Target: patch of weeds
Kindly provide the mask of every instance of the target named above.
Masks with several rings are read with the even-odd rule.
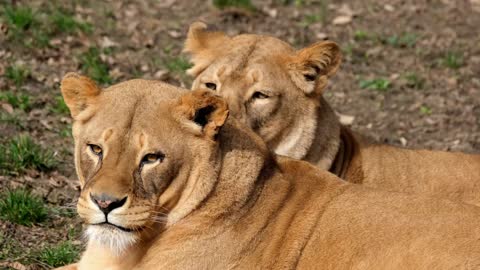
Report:
[[[61,9],[57,9],[49,16],[51,21],[55,28],[58,32],[67,33],[75,33],[77,32],[92,33],[93,29],[92,25],[88,23],[77,20],[72,14],[65,10]]]
[[[228,7],[242,8],[248,10],[255,10],[255,8],[251,1],[252,0],[213,0],[213,4],[216,8],[221,9],[230,8]]]
[[[3,145],[0,145],[0,173],[12,175],[17,175],[25,172],[26,170],[31,169],[46,171],[50,170],[56,167],[58,162],[54,157],[52,152],[43,148],[37,144],[27,135],[21,135],[11,139]]]
[[[176,57],[172,58],[165,63],[167,70],[173,73],[179,74],[183,74],[188,69],[192,66],[190,62],[186,58],[182,57]]]
[[[19,115],[15,113],[11,114],[2,111],[1,113],[0,111],[0,122],[2,123],[6,123],[14,125],[20,128],[24,129],[25,127],[24,125],[25,123]],[[2,162],[2,158],[5,156],[0,153],[0,164],[4,164]],[[2,149],[0,145],[0,150]],[[2,172],[0,168],[0,173]]]
[[[23,111],[29,111],[32,107],[30,96],[21,93],[17,94],[13,94],[15,93],[8,91],[10,92],[6,92],[0,93],[0,101],[3,101],[8,103],[13,106],[12,107],[20,109]]]
[[[39,197],[33,194],[28,190],[21,188],[5,191],[0,194],[0,218],[18,224],[28,226],[42,222],[46,220],[48,212],[43,200]]]
[[[29,7],[22,6],[14,7],[10,5],[6,5],[4,8],[4,12],[6,19],[7,23],[11,29],[18,31],[23,31],[28,30],[35,20],[35,15],[32,9]]]
[[[423,88],[425,84],[425,79],[419,75],[418,75],[415,73],[407,73],[405,76],[405,78],[407,82],[407,86],[412,88],[419,89],[423,89]]]
[[[388,91],[389,87],[391,86],[391,82],[387,79],[383,78],[374,78],[376,79],[366,80],[360,80],[359,86],[363,89],[369,89],[384,92]]]
[[[57,96],[54,98],[55,102],[54,105],[50,107],[50,111],[56,114],[60,114],[65,115],[69,114],[69,109],[64,100],[62,96]]]
[[[80,252],[79,247],[75,246],[71,241],[67,241],[54,246],[50,246],[46,247],[39,251],[37,256],[37,260],[44,263],[49,266],[53,268],[73,263],[78,259]]]
[[[461,67],[464,63],[463,57],[460,53],[451,51],[448,51],[444,56],[442,60],[443,65],[451,69],[457,69]]]
[[[60,136],[64,138],[67,138],[72,137],[72,133],[71,126],[67,126],[69,127],[62,128],[59,133]]]
[[[422,114],[429,115],[432,113],[432,109],[427,106],[423,105],[420,107],[420,111]]]
[[[417,41],[417,35],[413,33],[404,33],[401,35],[394,35],[387,38],[385,39],[386,43],[394,47],[401,48],[409,47],[408,48],[414,47]]]
[[[372,35],[369,33],[365,31],[361,30],[356,30],[354,34],[354,39],[358,41],[364,41],[368,40],[372,38]]]
[[[24,254],[24,250],[20,248],[19,249],[19,245],[16,240],[11,237],[9,237],[9,235],[2,231],[0,231],[0,260],[12,260],[16,261],[18,257],[20,257]],[[8,269],[14,269],[12,268],[5,268]]]
[[[13,66],[8,66],[5,71],[5,76],[14,83],[17,88],[20,88],[26,80],[30,74],[30,71],[26,68],[20,65],[11,65]]]
[[[347,43],[347,44],[341,47],[341,49],[344,55],[348,56],[352,56],[353,54],[354,45],[350,43]]]
[[[109,70],[108,65],[101,60],[100,55],[101,53],[99,49],[95,47],[91,47],[89,50],[80,56],[81,66],[82,70],[90,77],[94,80],[102,84],[111,84],[112,80],[109,74]]]

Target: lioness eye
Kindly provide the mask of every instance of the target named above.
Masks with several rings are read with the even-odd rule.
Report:
[[[258,91],[256,92],[252,95],[252,99],[265,99],[269,98],[269,96],[261,92]]]
[[[100,146],[93,144],[88,144],[89,147],[92,152],[93,153],[98,156],[101,156],[103,152],[102,148]]]
[[[212,90],[216,90],[216,84],[214,83],[209,82],[205,83],[205,86],[210,89]]]
[[[144,156],[141,162],[143,164],[150,164],[155,162],[159,160],[159,161],[163,161],[164,157],[164,155],[162,154],[152,154],[152,153]]]

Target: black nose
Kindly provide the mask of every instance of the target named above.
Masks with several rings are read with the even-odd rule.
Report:
[[[113,210],[120,207],[125,204],[126,201],[128,197],[125,197],[121,199],[110,196],[104,193],[100,194],[101,195],[94,194],[90,194],[91,199],[95,204],[99,206],[100,209],[103,213],[107,214]]]

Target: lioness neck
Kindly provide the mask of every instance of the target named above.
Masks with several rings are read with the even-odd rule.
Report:
[[[310,142],[310,147],[306,155],[302,159],[311,163],[324,170],[329,170],[331,167],[339,149],[341,140],[340,135],[341,125],[339,122],[335,113],[327,102],[321,96],[320,102],[315,115],[316,125],[315,135]]]

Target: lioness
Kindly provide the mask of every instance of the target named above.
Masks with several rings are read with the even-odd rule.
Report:
[[[185,44],[184,50],[190,54],[194,65],[188,72],[195,77],[192,89],[202,88],[214,91],[226,99],[233,115],[258,133],[275,153],[310,162],[321,168],[329,170],[347,181],[392,191],[410,192],[444,197],[473,204],[480,205],[480,155],[472,155],[439,151],[411,150],[384,145],[374,145],[362,142],[347,129],[340,124],[334,112],[322,96],[328,78],[336,73],[341,61],[341,51],[335,43],[329,41],[316,43],[306,48],[296,51],[288,44],[274,37],[246,34],[230,37],[221,32],[208,31],[204,23],[198,22],[191,25]]]
[[[90,79],[74,74],[67,74],[61,84],[61,89],[74,121],[75,163],[81,186],[81,193],[78,203],[78,213],[87,225],[88,244],[80,262],[67,268],[88,270],[107,269],[359,269],[471,269],[480,267],[480,209],[474,206],[427,198],[419,198],[399,193],[380,192],[342,181],[332,174],[314,167],[307,162],[272,155],[260,137],[228,115],[227,102],[208,91],[189,91],[154,81],[132,80],[101,90]]]

